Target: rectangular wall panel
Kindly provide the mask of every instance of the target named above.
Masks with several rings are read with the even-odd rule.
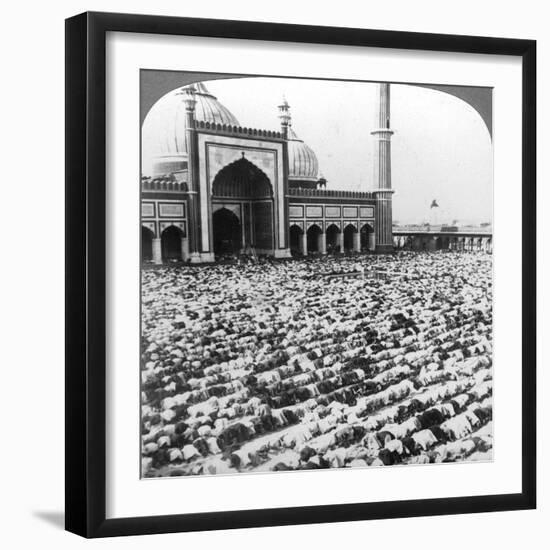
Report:
[[[341,216],[341,210],[339,206],[326,206],[325,209],[326,213],[326,217],[337,217],[337,218]]]
[[[184,208],[182,203],[159,203],[159,217],[184,217]]]
[[[303,206],[290,206],[289,209],[289,216],[292,217],[303,217],[304,213],[303,208]]]
[[[309,217],[322,217],[323,215],[323,211],[322,206],[307,206],[306,209],[306,216]]]
[[[371,205],[366,207],[360,207],[360,217],[365,218],[373,218],[374,216],[374,209]]]
[[[141,213],[142,217],[154,217],[155,215],[154,207],[154,203],[146,203],[142,202],[141,205]]]
[[[357,208],[358,207],[344,207],[343,210],[343,217],[348,218],[354,218],[358,217]]]

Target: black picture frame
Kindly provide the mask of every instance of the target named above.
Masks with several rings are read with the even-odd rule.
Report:
[[[317,523],[530,509],[536,507],[536,196],[536,41],[526,40],[264,23],[104,13],[84,13],[66,20],[66,452],[66,529],[81,536],[97,537]],[[519,56],[522,61],[523,120],[522,125],[522,397],[522,489],[521,493],[439,499],[331,505],[176,515],[106,519],[106,441],[106,302],[106,155],[105,151],[106,35],[108,31],[277,41]]]

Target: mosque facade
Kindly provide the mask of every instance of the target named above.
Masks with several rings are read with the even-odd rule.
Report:
[[[389,84],[378,84],[378,128],[373,128],[375,189],[370,191],[351,191],[331,190],[320,173],[317,155],[297,134],[292,124],[290,109],[285,99],[279,107],[280,131],[275,131],[243,127],[232,113],[200,82],[163,97],[150,111],[154,135],[144,126],[143,140],[156,144],[151,176],[143,176],[141,182],[141,246],[143,262],[158,264],[174,261],[197,263],[213,262],[226,255],[245,254],[266,255],[278,258],[312,254],[352,251],[388,252],[393,250],[392,219],[390,99]]]

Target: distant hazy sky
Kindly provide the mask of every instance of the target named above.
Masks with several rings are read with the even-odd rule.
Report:
[[[478,223],[492,220],[492,146],[488,130],[478,113],[462,100],[438,91],[410,86],[391,84],[391,127],[395,132],[392,141],[392,182],[394,190],[394,220],[404,223],[425,221],[450,222],[455,218],[465,223]],[[242,126],[279,130],[278,107],[284,94],[290,104],[294,131],[316,152],[321,172],[327,180],[327,189],[368,190],[373,189],[373,137],[369,134],[375,125],[375,84],[364,83],[274,78],[244,78],[206,82],[207,87],[237,118]],[[144,173],[148,171],[150,153],[144,149]],[[435,198],[441,208],[430,210],[430,205]]]

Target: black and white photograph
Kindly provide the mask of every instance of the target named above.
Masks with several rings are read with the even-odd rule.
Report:
[[[141,331],[140,336],[141,418],[141,478],[221,475],[414,465],[438,468],[444,463],[493,461],[493,434],[493,90],[489,87],[202,73],[145,69],[140,71],[141,187]]]
[[[2,114],[4,205],[2,309],[3,416],[4,420],[1,548],[85,550],[99,538],[105,550],[156,546],[233,550],[338,549],[360,545],[417,550],[436,544],[448,550],[544,548],[549,526],[550,476],[541,475],[550,452],[546,330],[550,300],[544,270],[550,270],[550,216],[544,214],[550,199],[550,108],[550,37],[544,3],[463,2],[444,8],[436,0],[320,3],[294,1],[102,2],[29,0],[4,7]]]

